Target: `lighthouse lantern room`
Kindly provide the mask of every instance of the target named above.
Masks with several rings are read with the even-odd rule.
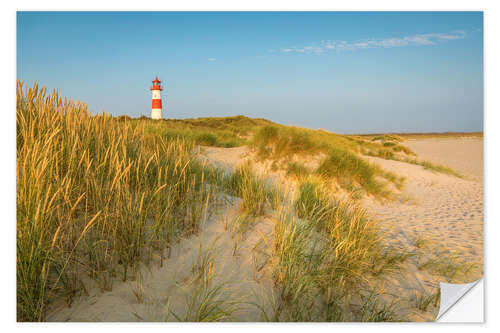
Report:
[[[161,86],[161,82],[157,77],[152,81],[154,85],[150,88],[152,92],[152,105],[151,118],[154,119],[162,119],[162,109],[161,92],[163,89]]]

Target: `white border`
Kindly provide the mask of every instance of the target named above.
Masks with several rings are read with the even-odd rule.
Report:
[[[241,2],[226,0],[169,2],[160,0],[140,1],[123,0],[118,2],[106,3],[95,0],[69,2],[68,0],[22,1],[2,3],[0,13],[0,30],[2,45],[1,77],[0,82],[2,119],[0,132],[2,136],[2,161],[1,165],[2,185],[1,197],[3,217],[2,235],[4,272],[1,276],[3,289],[2,298],[2,326],[7,330],[27,330],[72,331],[107,330],[134,331],[141,329],[163,331],[175,329],[209,332],[214,331],[245,331],[285,329],[298,332],[309,329],[331,331],[336,329],[349,330],[365,329],[378,331],[397,330],[419,331],[423,329],[432,331],[447,328],[459,331],[475,331],[481,328],[498,327],[498,309],[492,303],[498,300],[498,275],[498,267],[490,259],[488,253],[500,253],[499,243],[495,238],[500,234],[499,226],[500,216],[496,202],[499,198],[498,153],[499,135],[494,132],[499,129],[499,115],[498,90],[500,86],[498,60],[500,56],[498,49],[498,32],[500,32],[500,16],[498,10],[497,1],[469,1],[457,0],[451,1],[425,0],[406,2],[394,0],[364,1],[351,0],[338,2],[309,0],[305,1],[290,0],[286,1],[260,0]],[[16,76],[16,35],[16,10],[365,10],[409,10],[442,10],[447,11],[484,10],[485,52],[485,123],[485,205],[485,242],[487,249],[485,254],[487,294],[486,302],[490,301],[490,306],[486,305],[486,325],[428,324],[423,327],[417,324],[382,324],[378,325],[354,324],[244,324],[209,325],[115,324],[15,324],[15,138],[15,93],[14,84]]]

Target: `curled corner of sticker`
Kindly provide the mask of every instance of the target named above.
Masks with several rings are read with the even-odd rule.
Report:
[[[440,283],[441,294],[440,299],[440,307],[439,312],[435,320],[439,322],[444,322],[449,320],[443,320],[443,316],[453,307],[474,287],[481,282],[481,287],[483,281],[481,279],[471,283],[461,284]],[[482,303],[481,305],[481,318],[482,316]]]

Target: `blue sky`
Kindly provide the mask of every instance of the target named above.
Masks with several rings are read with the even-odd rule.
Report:
[[[17,12],[17,77],[31,85],[35,80],[50,89],[58,88],[61,95],[86,102],[93,113],[105,111],[114,115],[149,116],[151,105],[150,83],[157,75],[163,82],[164,117],[183,118],[240,115],[270,119],[283,124],[326,129],[341,133],[462,131],[481,131],[483,127],[483,15],[479,12],[366,13],[360,12],[175,12],[171,13],[153,12],[87,12]]]

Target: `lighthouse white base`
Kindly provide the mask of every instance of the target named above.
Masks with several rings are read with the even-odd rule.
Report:
[[[154,119],[162,119],[162,109],[152,109],[151,118]]]

